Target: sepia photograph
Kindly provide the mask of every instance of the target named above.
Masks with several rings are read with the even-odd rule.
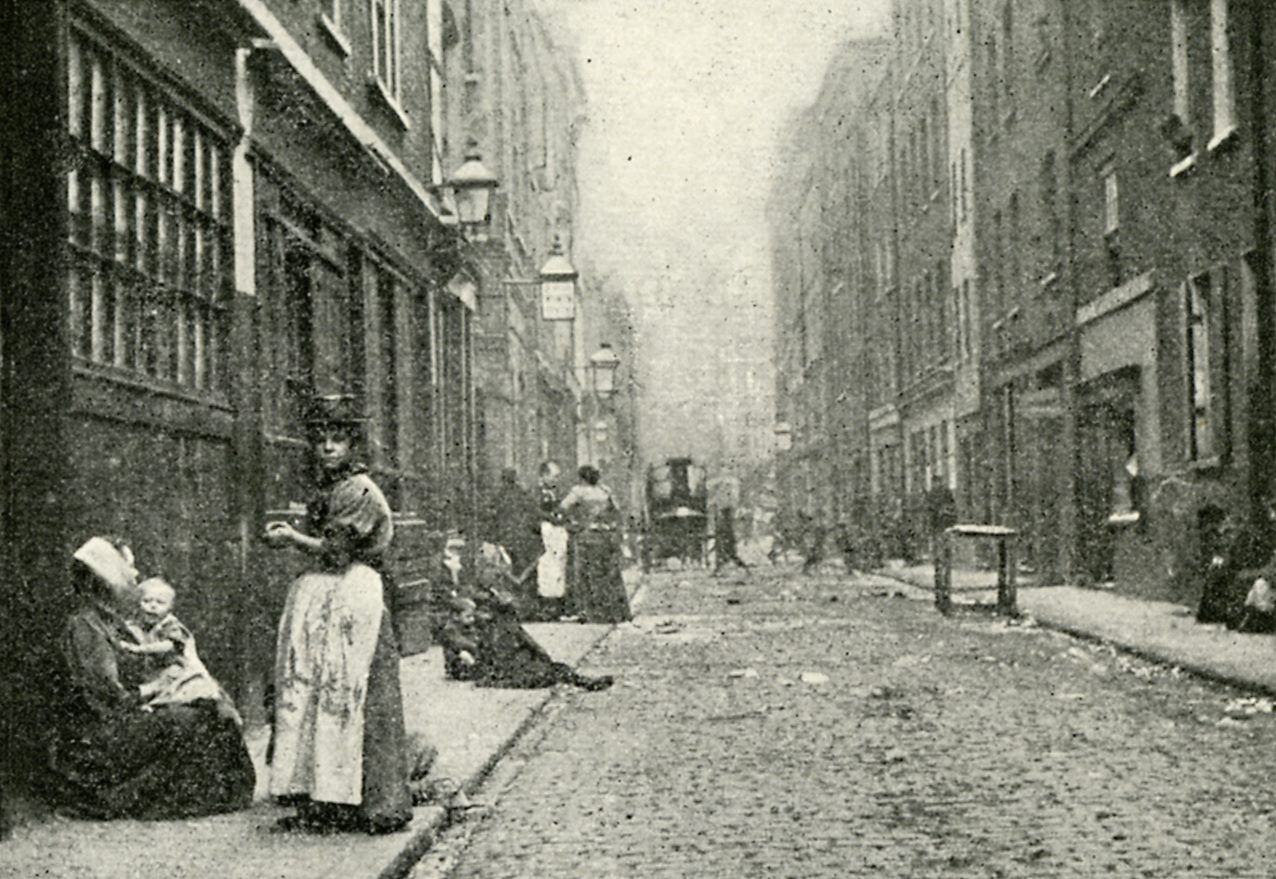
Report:
[[[1276,19],[1271,0],[0,0],[0,818],[0,879],[955,879],[1276,877]]]

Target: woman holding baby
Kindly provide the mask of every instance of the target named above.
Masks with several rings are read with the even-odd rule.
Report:
[[[94,536],[73,554],[72,583],[79,605],[65,626],[61,644],[66,679],[50,746],[50,763],[56,794],[65,811],[84,817],[158,819],[197,816],[238,810],[250,805],[255,781],[254,767],[241,737],[237,714],[211,678],[195,680],[204,667],[185,666],[171,644],[161,649],[148,638],[131,551],[120,542]],[[152,582],[151,594],[172,609],[172,588]],[[195,657],[192,641],[187,655]],[[180,675],[172,667],[185,668]]]

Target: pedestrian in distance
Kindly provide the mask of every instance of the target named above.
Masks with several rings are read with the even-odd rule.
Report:
[[[740,558],[735,530],[735,521],[734,509],[729,506],[724,506],[717,509],[714,525],[714,574],[716,574],[729,562],[733,563],[742,569],[747,570],[751,567]]]
[[[578,470],[579,481],[559,504],[559,509],[567,517],[572,538],[572,605],[583,623],[619,623],[632,619],[626,587],[622,576],[618,528],[620,512],[610,489],[601,483],[599,470],[586,464]]]
[[[823,561],[828,530],[819,514],[803,510],[800,514],[801,528],[805,556],[801,570],[803,574],[810,574],[819,563]]]
[[[569,545],[570,538],[565,523],[565,516],[558,506],[562,496],[559,485],[562,470],[554,461],[544,461],[540,467],[538,476],[539,526],[541,541],[541,551],[535,572],[538,601],[537,619],[554,620],[562,618],[567,612]]]
[[[844,519],[838,522],[835,534],[835,539],[838,550],[843,559],[845,572],[849,574],[857,573],[859,569],[858,550],[859,541],[850,524]]]
[[[382,566],[394,533],[388,501],[355,455],[365,419],[355,408],[353,397],[341,395],[314,399],[307,421],[316,465],[317,491],[301,529],[283,521],[269,524],[264,539],[273,549],[294,548],[304,552],[312,564],[289,588],[278,630],[270,762],[270,792],[280,803],[296,806],[296,814],[280,821],[280,828],[319,832],[350,831],[385,834],[405,827],[412,818],[398,652],[386,600]]]

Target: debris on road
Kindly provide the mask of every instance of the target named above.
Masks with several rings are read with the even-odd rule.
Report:
[[[1245,719],[1261,714],[1270,714],[1276,711],[1276,706],[1271,699],[1258,697],[1244,697],[1230,700],[1224,708],[1224,714],[1229,717]]]

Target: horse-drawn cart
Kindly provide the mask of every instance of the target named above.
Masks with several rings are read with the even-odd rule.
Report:
[[[684,565],[691,563],[703,564],[706,556],[708,533],[708,495],[705,471],[688,458],[669,458],[664,464],[649,466],[646,483],[644,521],[643,567],[648,570],[655,563],[678,557]]]

